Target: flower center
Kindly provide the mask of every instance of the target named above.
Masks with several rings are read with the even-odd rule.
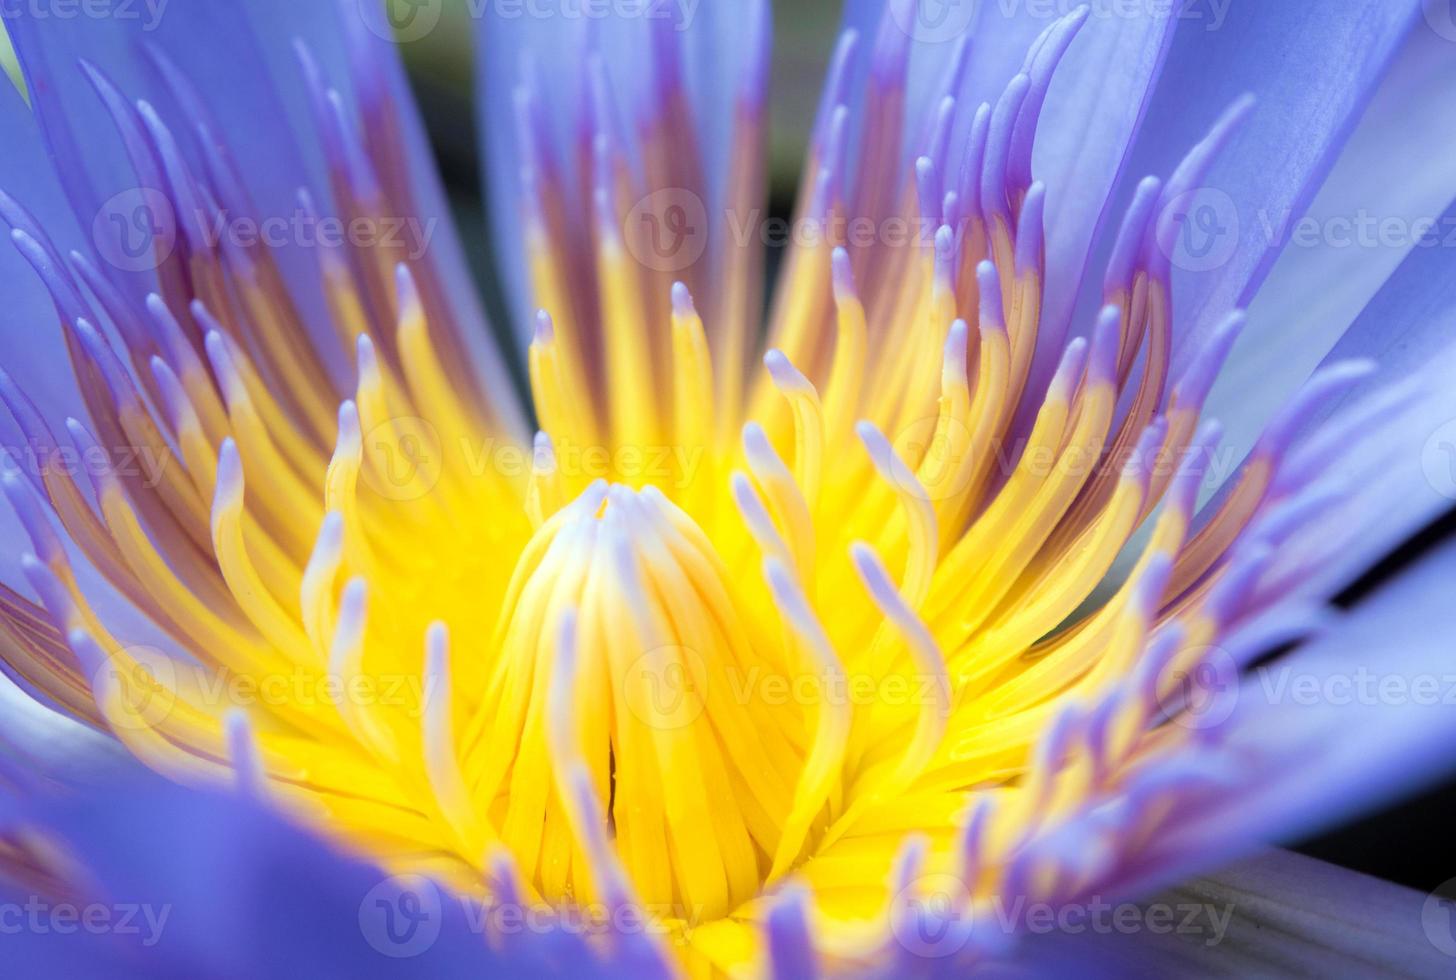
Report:
[[[754,895],[781,838],[804,748],[803,711],[792,703],[769,705],[745,688],[764,675],[785,675],[777,644],[745,610],[714,547],[694,521],[652,486],[640,491],[598,482],[543,525],[520,559],[509,589],[494,647],[499,653],[466,742],[462,765],[473,794],[517,862],[518,871],[551,902],[595,893],[592,866],[585,860],[565,804],[570,792],[551,793],[550,774],[567,774],[579,758],[615,833],[616,851],[646,904],[674,909],[675,917],[721,916]],[[576,663],[563,666],[560,622],[574,610]]]
[[[1168,182],[1143,181],[1117,236],[1099,317],[1065,345],[1063,315],[1044,313],[1047,188],[1030,180],[1032,137],[1051,75],[1085,12],[1053,24],[999,99],[973,112],[961,166],[952,167],[953,78],[912,176],[898,166],[908,40],[888,20],[868,84],[861,149],[849,165],[851,32],[842,40],[812,149],[805,217],[834,229],[846,218],[924,218],[936,233],[908,247],[813,238],[786,257],[762,372],[745,370],[758,339],[752,250],[730,249],[721,276],[645,263],[639,235],[671,206],[634,207],[636,176],[602,111],[577,169],[592,193],[583,201],[543,156],[545,124],[524,92],[527,251],[539,319],[528,370],[540,433],[533,444],[497,384],[468,370],[469,335],[431,264],[389,249],[321,253],[318,272],[343,348],[310,336],[267,251],[222,250],[184,235],[159,269],[159,293],[137,310],[105,288],[79,289],[33,221],[0,196],[0,212],[56,297],[97,436],[72,419],[66,432],[86,459],[107,442],[181,453],[152,486],[108,463],[82,488],[74,468],[0,479],[31,539],[26,571],[44,609],[4,595],[16,674],[168,774],[190,783],[240,779],[394,869],[434,873],[465,892],[609,905],[631,894],[659,918],[721,926],[706,943],[718,968],[747,958],[743,931],[790,874],[812,889],[818,914],[848,925],[826,948],[862,946],[865,923],[926,890],[911,883],[922,864],[961,874],[960,901],[1073,894],[1119,849],[1132,852],[1156,830],[1158,793],[1185,777],[1173,763],[1192,731],[1165,723],[1173,681],[1211,666],[1209,647],[1243,613],[1288,514],[1240,553],[1230,546],[1296,482],[1274,466],[1299,425],[1277,427],[1214,514],[1194,525],[1194,500],[1217,429],[1197,427],[1210,382],[1243,320],[1238,314],[1176,359],[1166,238],[1170,212],[1238,121],[1235,109]],[[418,212],[384,124],[355,127],[331,110],[322,118],[338,207],[348,217]],[[83,586],[39,496],[95,567],[175,645],[177,656],[142,657]],[[34,406],[0,373],[0,397],[35,446],[58,445]],[[211,201],[156,121],[155,146],[181,198]],[[1139,526],[1152,529],[1123,585],[1089,603]],[[126,343],[117,351],[81,298],[95,292]],[[751,171],[730,180],[741,215],[752,208]],[[319,108],[340,101],[305,58]],[[612,105],[604,71],[592,71],[593,105]],[[654,200],[677,167],[650,167]],[[1102,803],[1132,788],[1112,827]],[[656,139],[647,156],[680,156],[675,140]],[[353,355],[347,381],[328,367]]]

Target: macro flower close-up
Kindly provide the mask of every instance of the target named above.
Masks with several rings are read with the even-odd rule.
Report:
[[[1456,970],[1456,855],[1448,843],[1456,740],[1456,10],[1439,0],[353,0],[19,0],[0,4],[11,51],[0,90],[0,218],[11,239],[0,260],[0,961],[11,976],[321,977],[1451,976]]]

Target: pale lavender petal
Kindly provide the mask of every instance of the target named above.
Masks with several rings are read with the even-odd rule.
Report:
[[[1315,195],[1417,13],[1418,0],[1360,0],[1334,5],[1263,3],[1195,6],[1181,24],[1117,196],[1120,206],[1131,200],[1134,182],[1145,174],[1168,175],[1187,148],[1195,144],[1221,112],[1249,92],[1258,101],[1198,187],[1168,205],[1194,212],[1202,225],[1181,227],[1185,247],[1172,246],[1175,269],[1175,308],[1184,311],[1175,349],[1174,373],[1178,375],[1209,332],[1232,307],[1246,306],[1266,277],[1281,249],[1263,233],[1258,214],[1302,213]],[[1085,289],[1078,309],[1093,310],[1099,300]]]
[[[116,773],[138,767],[115,740],[37,703],[15,686],[8,677],[0,675],[0,780],[31,793],[45,783],[56,782],[72,786],[98,786],[115,779]]]
[[[1285,249],[1249,308],[1249,326],[1210,396],[1209,411],[1225,425],[1225,445],[1241,451],[1252,445],[1262,424],[1321,361],[1411,253],[1445,253],[1456,216],[1446,210],[1456,192],[1456,180],[1435,147],[1456,143],[1456,45],[1431,30],[1416,29],[1410,33],[1331,173],[1304,217],[1290,210],[1258,214],[1259,229]],[[1409,295],[1410,288],[1435,289],[1408,273],[1402,276],[1400,295]],[[1428,318],[1434,336],[1451,334],[1437,316]],[[1365,344],[1342,344],[1345,356],[1364,356]],[[1429,269],[1437,261],[1433,255],[1423,261]]]

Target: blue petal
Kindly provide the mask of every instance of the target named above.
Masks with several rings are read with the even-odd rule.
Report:
[[[135,917],[138,932],[123,947],[87,950],[100,957],[83,976],[121,969],[130,961],[145,974],[247,977],[278,975],[313,976],[481,976],[501,967],[459,902],[442,890],[415,880],[390,879],[384,872],[336,852],[326,844],[239,798],[199,793],[160,783],[153,776],[136,785],[118,785],[96,798],[38,805],[31,817],[50,832],[86,870],[108,908],[134,905],[153,914]],[[52,964],[61,951],[47,945],[35,950],[38,962]],[[405,899],[397,887],[413,888],[418,902]],[[387,920],[388,904],[397,900],[396,918]]]
[[[1175,305],[1180,322],[1174,377],[1231,308],[1247,305],[1279,255],[1280,245],[1269,242],[1258,216],[1303,212],[1324,179],[1417,12],[1418,0],[1356,0],[1340,4],[1238,3],[1220,8],[1224,18],[1202,4],[1186,8],[1206,17],[1184,17],[1131,157],[1119,201],[1131,201],[1134,181],[1145,174],[1168,175],[1224,109],[1248,92],[1258,101],[1208,173],[1194,205],[1213,219],[1203,228],[1184,228],[1184,233],[1204,232],[1190,247],[1203,259],[1175,272]],[[1099,299],[1087,290],[1079,301],[1079,310],[1094,310]]]
[[[1301,583],[1309,592],[1329,595],[1351,581],[1456,502],[1456,395],[1449,380],[1456,375],[1456,266],[1449,249],[1432,246],[1414,249],[1325,358],[1325,365],[1369,358],[1379,369],[1308,421],[1294,442],[1325,457],[1321,482],[1335,489],[1340,499],[1338,514],[1324,514],[1319,521],[1340,541]],[[1241,409],[1233,395],[1227,395],[1220,412],[1230,414],[1243,432],[1225,448],[1236,459],[1253,439],[1244,434],[1264,424],[1265,399],[1257,391],[1263,380],[1245,375],[1238,390],[1252,405]],[[1391,406],[1332,440],[1342,420],[1383,401]],[[1456,227],[1455,204],[1440,218],[1440,228]],[[1306,538],[1320,538],[1321,528],[1309,528]],[[1288,379],[1274,375],[1269,384],[1288,383]]]
[[[63,348],[58,317],[49,294],[30,265],[8,240],[0,244],[0,280],[5,283],[5,302],[0,308],[0,366],[16,377],[24,379],[40,412],[58,430],[68,415],[83,415],[69,356]],[[76,224],[57,182],[32,113],[9,82],[0,86],[0,136],[6,151],[0,155],[0,189],[23,204],[60,241],[81,244]],[[24,447],[25,441],[6,412],[0,410],[0,429],[6,447]]]
[[[44,781],[54,781],[74,786],[84,785],[95,786],[114,781],[117,772],[132,769],[137,765],[113,738],[98,733],[71,719],[38,704],[14,685],[8,677],[0,673],[0,778],[0,784],[10,782],[31,790]]]
[[[269,976],[387,977],[573,976],[582,980],[626,976],[653,978],[665,976],[655,964],[657,933],[620,910],[583,909],[583,917],[559,917],[543,905],[511,899],[503,888],[488,909],[418,875],[393,875],[300,828],[249,796],[186,789],[148,774],[128,774],[94,790],[0,806],[0,832],[41,832],[64,858],[68,885],[78,904],[92,903],[116,916],[129,909],[133,931],[114,930],[105,943],[53,943],[33,933],[15,948],[33,976],[69,967],[79,976],[125,975],[246,978]],[[37,899],[43,917],[54,906]],[[7,968],[14,963],[7,935]]]
[[[1330,363],[1350,357],[1374,357],[1381,371],[1356,385],[1327,425],[1338,425],[1339,418],[1381,399],[1405,398],[1404,406],[1357,432],[1330,462],[1326,477],[1348,494],[1340,517],[1334,518],[1346,543],[1310,576],[1310,585],[1330,594],[1348,584],[1456,503],[1456,395],[1450,380],[1456,373],[1456,297],[1448,288],[1444,296],[1422,292],[1403,268],[1330,355]],[[1449,262],[1443,265],[1443,275],[1451,276]],[[1319,427],[1308,438],[1319,439]],[[1427,257],[1424,253],[1407,262]]]
[[[1107,198],[1121,170],[1129,145],[1141,122],[1147,97],[1162,65],[1175,21],[1170,17],[1142,16],[1125,18],[1092,18],[1073,44],[1054,77],[1045,108],[1033,158],[1033,175],[1047,184],[1048,272],[1047,314],[1053,324],[1069,312],[1092,235],[1105,216]]]
[[[1251,446],[1261,426],[1309,375],[1412,251],[1437,254],[1455,226],[1453,213],[1442,214],[1456,193],[1456,184],[1444,155],[1431,149],[1456,144],[1456,62],[1449,42],[1432,31],[1417,29],[1410,34],[1350,140],[1304,219],[1296,213],[1262,215],[1259,225],[1266,234],[1289,242],[1249,310],[1249,323],[1208,399],[1208,412],[1224,425],[1225,445],[1243,451]],[[1440,285],[1433,254],[1418,265],[1433,275],[1430,281],[1413,266],[1384,295],[1382,314],[1397,314],[1395,329],[1403,334],[1423,321],[1433,337],[1452,336],[1449,322],[1438,316],[1414,320],[1413,309],[1432,304],[1416,297]],[[1342,348],[1349,357],[1374,355],[1368,335],[1380,336],[1373,315],[1362,317],[1367,341],[1353,339]],[[1419,249],[1423,228],[1436,225]],[[1413,310],[1401,310],[1402,298]]]
[[[1217,727],[1213,756],[1225,760],[1224,779],[1217,791],[1176,801],[1175,812],[1128,870],[1121,885],[1132,892],[1165,885],[1247,854],[1259,845],[1298,840],[1361,815],[1445,778],[1456,768],[1456,713],[1440,702],[1450,691],[1450,638],[1456,630],[1456,604],[1450,601],[1450,584],[1456,577],[1456,546],[1449,543],[1340,619],[1317,639],[1244,678],[1227,721]]]
[[[300,22],[285,14],[275,1],[255,10],[256,26],[244,5],[218,0],[201,1],[164,7],[155,15],[138,3],[134,16],[61,18],[33,15],[31,6],[7,7],[4,16],[41,126],[74,210],[86,222],[114,195],[137,186],[114,123],[79,65],[82,58],[103,70],[129,99],[143,98],[159,107],[176,107],[177,99],[147,60],[145,47],[154,44],[191,79],[222,126],[261,209],[270,214],[291,214],[296,191],[309,174],[322,178],[322,160],[314,153],[306,170],[300,131],[281,124],[304,125],[304,92],[295,70],[287,76],[275,77],[290,38],[301,28],[322,26],[317,10]],[[340,48],[337,29],[308,38],[336,56]],[[227,46],[223,57],[218,47],[224,38]]]
[[[241,5],[227,0],[198,0],[184,5],[133,6],[134,16],[60,18],[35,15],[31,6],[7,7],[4,14],[54,166],[85,235],[118,195],[136,194],[140,178],[130,164],[116,126],[81,65],[82,60],[100,70],[126,99],[149,101],[168,124],[181,130],[200,121],[152,56],[158,52],[188,80],[217,130],[213,137],[226,143],[260,216],[298,216],[297,192],[306,187],[316,202],[328,202],[324,154],[310,108],[313,93],[305,83],[294,48],[301,41],[319,65],[326,84],[338,89],[350,111],[357,107],[372,126],[382,105],[393,113],[399,155],[413,198],[413,213],[391,217],[418,219],[428,231],[430,269],[437,273],[485,390],[496,394],[494,407],[509,429],[524,429],[508,375],[491,337],[452,224],[439,178],[392,42],[384,37],[383,25],[366,16],[367,5],[348,0],[300,5],[280,0]],[[279,263],[308,323],[322,323],[323,300],[311,256]],[[115,269],[102,265],[138,298],[151,287],[148,276],[129,284]],[[183,155],[201,172],[200,152],[191,139],[179,138]],[[64,249],[83,244],[63,237],[57,243]],[[295,241],[283,252],[300,253],[306,246]]]
[[[1130,17],[1091,17],[1070,48],[1049,89],[1033,156],[1033,176],[1047,185],[1045,284],[1043,304],[1043,325],[1031,382],[1033,392],[1049,379],[1061,351],[1087,271],[1093,242],[1104,227],[1115,231],[1122,215],[1111,208],[1111,200],[1158,80],[1173,37],[1176,18],[1145,13]],[[1092,269],[1091,281],[1100,281],[1101,269]]]
[[[135,950],[136,943],[106,935],[97,935],[63,924],[64,934],[53,928],[37,929],[22,928],[6,936],[5,957],[7,972],[16,976],[62,976],[91,977],[129,975],[142,975],[149,965]],[[35,896],[14,887],[0,887],[0,902],[26,916],[27,902],[35,904]],[[170,970],[147,974],[160,978],[180,980],[180,974]]]

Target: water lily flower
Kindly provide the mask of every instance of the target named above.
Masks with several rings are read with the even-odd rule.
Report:
[[[1416,0],[1063,5],[847,0],[792,222],[765,220],[764,124],[771,101],[769,3],[480,6],[480,105],[505,324],[487,327],[387,29],[376,4],[194,1],[153,19],[52,17],[35,4],[4,10],[28,93],[0,92],[0,215],[11,230],[0,351],[8,533],[0,550],[0,661],[7,676],[0,863],[11,908],[38,908],[13,947],[20,967],[180,975],[345,974],[811,975],[1290,968],[1289,941],[1335,969],[1438,970],[1447,954],[1403,889],[1288,855],[1191,885],[1200,951],[1165,936],[1139,899],[1372,808],[1452,770],[1454,716],[1414,686],[1443,674],[1456,550],[1437,544],[1344,613],[1329,603],[1451,503],[1456,306],[1443,154],[1404,152],[1449,127],[1452,43]],[[1340,246],[1335,221],[1355,211],[1434,217],[1401,240]],[[58,904],[138,912],[151,929],[62,932]],[[392,26],[417,37],[439,18],[427,2]],[[1343,697],[1362,670],[1376,672],[1377,695]],[[765,241],[787,244],[769,277]]]

